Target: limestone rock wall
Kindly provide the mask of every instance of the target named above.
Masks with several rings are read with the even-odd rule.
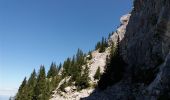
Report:
[[[169,53],[170,45],[170,1],[168,0],[135,0],[134,3],[134,8],[132,11],[130,20],[128,24],[126,32],[125,37],[122,41],[122,53],[124,56],[125,61],[130,65],[133,66],[137,66],[143,68],[152,68],[157,66],[162,63],[165,59],[166,55]]]

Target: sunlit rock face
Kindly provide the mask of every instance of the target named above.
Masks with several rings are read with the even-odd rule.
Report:
[[[123,15],[120,19],[121,24],[113,34],[110,38],[108,42],[109,46],[110,45],[113,43],[117,43],[118,35],[121,42],[122,38],[123,40],[126,30],[126,26],[128,25],[129,19],[131,15],[132,14],[125,14],[127,15]]]

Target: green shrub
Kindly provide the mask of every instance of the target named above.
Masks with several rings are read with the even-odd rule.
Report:
[[[96,72],[94,76],[94,80],[95,79],[99,80],[101,75],[100,71],[100,67],[99,66],[97,70],[96,71]]]
[[[64,91],[64,89],[68,86],[66,82],[66,80],[60,87],[59,89],[62,91]]]

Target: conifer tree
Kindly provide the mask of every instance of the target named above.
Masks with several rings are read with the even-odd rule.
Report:
[[[56,76],[58,74],[58,70],[55,63],[52,63],[49,70],[47,74],[47,78],[51,78]]]
[[[48,94],[47,91],[48,93],[46,83],[46,78],[45,67],[43,66],[41,66],[39,72],[39,74],[37,78],[37,83],[35,89],[35,96],[36,100],[47,100],[48,99],[48,95],[46,94]]]
[[[76,68],[77,70],[76,63],[76,59],[74,55],[71,62],[71,73],[72,71],[71,76],[72,76],[71,81],[75,81],[75,80],[77,76],[76,77],[77,73]]]
[[[61,70],[62,66],[61,62],[58,67],[58,72]]]
[[[26,89],[28,88],[26,88],[27,82],[26,77],[25,77],[22,83],[19,88],[16,98],[16,100],[28,100],[26,98],[27,94],[25,93],[27,93]]]
[[[71,73],[72,71],[72,80],[74,81],[78,80],[81,75],[82,70],[82,66],[86,63],[85,56],[85,55],[82,50],[78,49],[75,57],[73,57],[72,63],[73,63],[71,67],[72,69]]]
[[[69,58],[67,58],[66,62],[65,60],[63,66],[62,77],[64,78],[66,76],[70,76],[71,74],[71,66],[70,68],[71,64],[71,59]]]
[[[88,55],[89,55],[88,60],[91,60],[92,58],[92,52],[90,51],[89,50]]]
[[[82,75],[84,80],[84,88],[88,87],[89,85],[89,79],[90,81],[89,74],[89,67],[86,65],[85,64],[84,74]]]
[[[54,90],[58,85],[61,79],[59,75],[58,75],[54,77],[53,77],[51,81],[52,89],[50,90]]]
[[[95,47],[95,50],[97,50],[101,47],[101,43],[99,42],[98,41]]]
[[[27,83],[26,77],[25,77],[20,87],[19,88],[19,92],[23,90]]]
[[[102,38],[101,45],[99,49],[99,53],[101,53],[105,51],[105,40],[103,36]]]
[[[35,96],[34,93],[35,93],[34,89],[36,85],[37,80],[36,76],[37,78],[36,73],[35,69],[34,69],[28,81],[27,88],[27,94],[28,92],[27,96],[27,100],[34,100]]]
[[[76,58],[78,66],[80,66],[84,64],[85,64],[85,58],[84,60],[85,56],[85,55],[82,50],[78,49],[76,56]]]
[[[54,91],[58,85],[61,80],[59,75],[56,75],[56,76],[49,79],[47,79],[47,92],[49,94],[47,94],[49,98],[50,94],[52,94],[52,91]]]
[[[119,35],[117,40],[116,47],[115,49],[114,44],[113,43],[111,51],[110,55],[110,56],[111,57],[107,58],[106,63],[107,61],[106,68],[98,83],[98,87],[103,90],[106,88],[108,87],[106,86],[110,86],[118,82],[122,79],[124,70],[124,66],[126,65],[122,58],[120,54],[120,42]],[[104,82],[108,81],[110,82],[106,83]]]
[[[100,71],[100,67],[99,66],[97,70],[96,71],[96,72],[94,76],[94,80],[95,79],[99,80],[100,78],[100,74],[101,76]]]
[[[78,90],[79,90],[89,87],[89,79],[90,81],[89,74],[89,68],[86,64],[84,71],[83,69],[83,74],[79,76],[78,77],[75,84],[78,88]]]
[[[101,53],[105,51],[106,47],[108,47],[107,39],[103,37],[102,36],[102,40],[98,42],[97,43],[95,47],[95,50],[99,50],[99,53]]]
[[[46,96],[45,100],[47,100],[50,96],[51,93],[53,89],[54,88],[52,83],[54,80],[49,81],[51,80],[49,79],[47,79],[46,82],[46,92],[45,96]],[[53,78],[52,77],[52,79],[53,79]]]

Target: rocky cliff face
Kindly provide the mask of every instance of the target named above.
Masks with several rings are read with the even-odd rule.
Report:
[[[168,80],[165,80],[170,78],[168,74],[167,74],[170,70],[168,70],[167,66],[169,66],[168,62],[169,62],[168,58],[170,49],[170,11],[169,13],[170,5],[170,1],[168,0],[135,0],[134,3],[134,10],[133,8],[131,15],[132,13],[126,32],[125,37],[122,41],[122,54],[127,64],[128,62],[128,69],[131,70],[132,78],[132,82],[143,84],[146,89],[145,92],[147,91],[146,95],[142,94],[143,95],[147,97],[151,97],[148,99],[155,99],[159,98],[163,91],[164,92],[164,87],[168,88],[170,86],[164,84],[164,82],[167,84]]]
[[[131,16],[126,32],[125,37],[122,42],[122,47],[124,51],[123,52],[125,60],[129,65],[133,66],[137,66],[145,69],[146,67],[148,68],[152,68],[156,67],[162,63],[169,52],[170,44],[170,34],[169,32],[170,28],[169,24],[170,12],[169,13],[170,4],[169,0],[135,0],[134,3],[134,8],[132,12],[132,16]]]
[[[84,100],[170,100],[170,52],[169,54],[170,48],[170,1],[168,0],[134,0],[134,7],[131,14],[124,15],[121,19],[121,26],[117,30],[111,37],[108,42],[109,44],[117,42],[118,36],[120,37],[120,48],[121,46],[120,52],[123,59],[127,64],[125,70],[123,79],[115,84],[102,91],[90,89],[82,90],[86,92],[78,92],[76,97],[73,96],[68,99],[71,100],[76,100],[81,98]],[[97,69],[98,66],[100,66],[103,72],[106,57],[109,53],[107,51],[101,54],[96,51],[93,52],[93,59],[89,62],[90,72],[91,81],[94,82],[93,77],[94,73]],[[74,94],[73,92],[70,94]],[[54,100],[56,99],[51,99]]]
[[[170,11],[169,13],[170,7],[170,0],[134,0],[134,7],[131,13],[131,16],[128,25],[127,25],[125,34],[121,40],[120,44],[121,48],[121,55],[127,64],[125,69],[124,78],[119,82],[110,87],[103,91],[93,93],[88,97],[84,99],[88,100],[96,100],[94,99],[103,100],[170,100],[170,73],[169,75],[170,69],[170,53],[169,55],[170,47]]]

